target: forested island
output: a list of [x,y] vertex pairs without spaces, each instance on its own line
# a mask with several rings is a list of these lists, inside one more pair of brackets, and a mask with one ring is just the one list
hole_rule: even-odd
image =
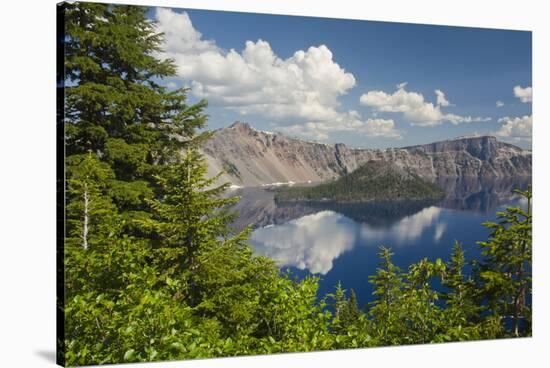
[[384,201],[417,200],[438,199],[444,196],[444,191],[435,184],[429,183],[416,175],[392,163],[379,161],[370,161],[351,172],[331,182],[322,183],[314,186],[292,186],[279,189],[275,197],[277,201],[326,201],[349,202]]
[[[254,254],[248,242],[250,228],[238,233],[229,226],[235,215],[226,209],[239,198],[223,196],[229,184],[216,185],[216,178],[206,178],[207,166],[199,147],[212,135],[206,128],[206,101],[189,105],[186,89],[169,89],[161,82],[177,73],[173,61],[159,58],[163,36],[157,33],[145,7],[76,2],[60,4],[58,15],[64,29],[57,42],[64,58],[57,82],[65,97],[58,109],[66,145],[65,174],[57,185],[66,189],[65,240],[60,249],[59,282],[65,282],[58,296],[58,316],[63,325],[58,340],[58,363],[72,366],[261,354],[531,336],[531,191],[520,192],[526,203],[525,208],[509,208],[498,214],[498,222],[482,224],[490,229],[490,236],[478,243],[484,258],[475,262],[467,258],[460,243],[454,245],[448,259],[423,259],[402,270],[393,263],[390,249],[380,247],[380,264],[376,274],[363,276],[373,285],[374,300],[367,305],[342,285],[334,285],[334,293],[318,296],[318,277],[309,276],[299,280],[279,269],[273,260]],[[377,197],[438,195],[437,189],[416,181],[397,187],[384,188],[393,172],[379,178]],[[361,179],[361,171],[347,180]],[[444,285],[444,292],[437,291],[436,285]]]

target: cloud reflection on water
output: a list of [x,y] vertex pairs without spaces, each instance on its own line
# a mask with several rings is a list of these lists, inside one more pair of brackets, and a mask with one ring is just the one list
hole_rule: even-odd
[[314,273],[326,274],[332,269],[334,260],[357,245],[376,246],[382,245],[391,246],[403,245],[414,241],[430,228],[433,228],[434,239],[438,241],[446,230],[446,224],[438,220],[442,212],[442,208],[431,206],[420,211],[413,215],[404,217],[388,226],[373,226],[366,223],[358,223],[343,215],[333,211],[321,211],[311,215],[307,215],[280,225],[272,225],[255,230],[251,237],[251,242],[257,252],[275,260],[281,265],[294,267]]
[[357,234],[357,224],[352,220],[342,215],[332,211],[322,211],[311,215],[304,216],[281,225],[273,226],[273,225],[258,229],[252,233],[251,242],[257,252],[273,259],[282,265],[295,267],[299,269],[306,269],[312,273],[326,274],[332,268],[333,260],[339,257],[344,252],[353,248],[356,242]]
[[431,206],[420,211],[413,215],[404,217],[388,227],[377,227],[366,224],[362,224],[360,229],[361,239],[370,245],[380,245],[380,242],[386,242],[383,244],[389,246],[400,245],[404,245],[417,239],[423,234],[426,229],[437,223],[437,221],[442,211],[440,207]]

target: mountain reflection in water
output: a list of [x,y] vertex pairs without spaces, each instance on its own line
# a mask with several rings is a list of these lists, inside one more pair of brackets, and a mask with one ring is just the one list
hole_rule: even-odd
[[518,196],[512,193],[513,189],[524,189],[531,183],[530,178],[485,179],[469,178],[443,178],[436,181],[448,194],[440,201],[416,201],[349,203],[294,203],[276,204],[273,191],[257,188],[245,188],[234,192],[243,197],[235,208],[241,215],[233,224],[238,230],[252,224],[253,230],[250,241],[256,252],[274,259],[280,266],[294,270],[298,275],[315,274],[322,275],[321,288],[328,292],[339,280],[348,288],[353,287],[357,293],[368,299],[370,294],[369,275],[376,273],[378,246],[383,245],[391,248],[395,254],[394,259],[399,266],[404,267],[425,257],[432,259],[438,257],[447,259],[455,239],[462,242],[471,256],[476,256],[477,248],[474,242],[487,238],[488,230],[481,226],[482,222],[495,219],[495,212],[507,206],[520,206],[524,204]]

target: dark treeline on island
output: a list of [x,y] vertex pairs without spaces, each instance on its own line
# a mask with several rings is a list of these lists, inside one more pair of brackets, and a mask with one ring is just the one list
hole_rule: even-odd
[[312,186],[294,186],[282,188],[277,192],[275,199],[280,202],[291,201],[327,201],[350,202],[383,201],[417,200],[439,199],[446,195],[444,191],[436,185],[425,181],[416,175],[391,163],[378,161],[369,161],[352,172],[333,181]]
[[[58,10],[65,23],[65,33],[59,40],[66,56],[60,82],[65,82],[64,119],[66,147],[66,237],[63,251],[64,299],[57,300],[65,335],[58,336],[58,362],[69,366],[261,354],[531,336],[531,230],[530,191],[521,192],[527,203],[526,208],[509,208],[498,215],[498,222],[484,224],[492,233],[479,244],[484,258],[473,263],[456,243],[448,260],[424,259],[403,270],[395,266],[388,248],[380,248],[381,263],[375,275],[363,275],[374,287],[374,299],[367,306],[343,285],[335,285],[335,293],[318,296],[318,277],[295,278],[279,269],[271,259],[254,254],[248,242],[250,228],[237,233],[228,226],[236,215],[225,210],[239,199],[221,196],[229,185],[215,186],[215,179],[207,178],[207,166],[199,148],[211,135],[206,130],[205,101],[188,105],[186,89],[169,91],[158,82],[176,74],[173,62],[156,58],[163,41],[142,7],[75,2],[62,4]],[[412,196],[437,195],[437,190],[416,181],[384,192],[384,178],[379,184],[384,196]],[[444,292],[436,291],[435,284],[445,286]]]

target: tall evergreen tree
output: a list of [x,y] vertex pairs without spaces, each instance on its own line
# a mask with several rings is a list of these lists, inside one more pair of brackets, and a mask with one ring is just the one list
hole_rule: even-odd
[[91,246],[111,232],[115,218],[116,209],[107,194],[108,182],[114,178],[114,174],[109,165],[98,160],[96,156],[90,152],[86,154],[74,155],[67,159],[72,169],[67,178],[68,183],[67,204],[67,230],[66,245],[80,247],[86,250]]
[[441,282],[446,290],[442,294],[445,305],[443,313],[444,332],[440,337],[442,341],[453,341],[470,340],[484,338],[495,338],[494,329],[489,327],[497,327],[493,325],[485,323],[481,317],[481,308],[476,301],[477,290],[473,278],[466,270],[466,266],[469,266],[465,256],[464,250],[459,242],[455,242],[453,248],[450,259],[447,264],[446,271],[443,275]]
[[391,259],[392,254],[389,249],[382,247],[380,254],[382,261],[381,265],[376,274],[369,279],[375,288],[373,293],[375,300],[371,304],[369,312],[372,322],[370,326],[373,336],[381,345],[413,344],[433,342],[438,340],[442,330],[442,309],[435,303],[439,298],[439,293],[432,287],[431,280],[435,278],[440,278],[445,271],[445,264],[438,258],[434,263],[424,259],[409,266],[408,272],[402,272],[400,268],[394,265]]
[[[84,3],[65,4],[65,73],[66,79],[65,118],[66,149],[67,157],[92,151],[102,161],[110,165],[115,175],[109,182],[109,194],[121,212],[130,218],[147,216],[147,201],[153,198],[157,188],[154,176],[158,174],[163,164],[171,162],[176,152],[185,147],[188,143],[184,138],[204,126],[206,118],[202,111],[207,103],[201,102],[195,105],[187,105],[185,89],[169,91],[157,81],[175,74],[175,67],[170,59],[161,60],[156,56],[161,50],[162,34],[155,32],[155,23],[146,17],[147,7]],[[68,160],[67,171],[73,169]]]
[[492,316],[502,320],[503,325],[507,326],[508,335],[519,336],[531,333],[531,311],[528,300],[531,296],[532,238],[531,190],[521,191],[515,191],[526,200],[527,208],[515,207],[509,207],[505,211],[497,213],[498,222],[488,222],[484,224],[491,232],[488,241],[478,242],[486,259],[480,264],[477,275],[481,293],[479,297],[486,305]]
[[378,337],[380,345],[385,345],[398,344],[407,333],[406,328],[400,320],[406,316],[401,315],[402,311],[400,310],[403,296],[403,291],[405,287],[402,270],[393,263],[391,259],[393,253],[387,247],[380,247],[379,257],[381,258],[381,262],[377,270],[376,274],[369,277],[371,283],[374,287],[373,295],[376,298],[370,303],[369,316],[373,322],[370,327],[372,335]]

